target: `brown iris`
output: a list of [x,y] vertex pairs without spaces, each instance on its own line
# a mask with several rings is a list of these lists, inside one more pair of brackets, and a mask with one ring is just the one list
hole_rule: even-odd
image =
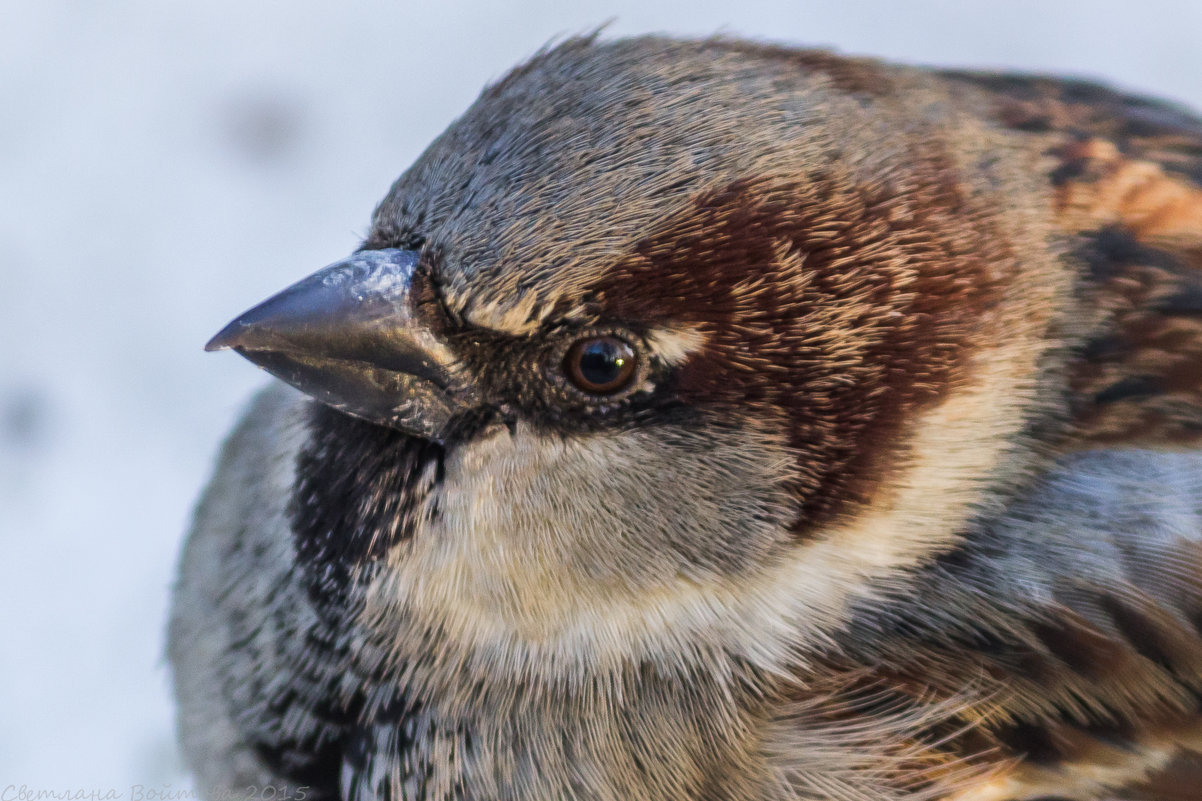
[[616,393],[628,387],[636,374],[637,360],[635,350],[626,342],[614,336],[596,336],[576,341],[569,349],[564,359],[564,369],[571,383],[582,391],[590,394],[605,395]]

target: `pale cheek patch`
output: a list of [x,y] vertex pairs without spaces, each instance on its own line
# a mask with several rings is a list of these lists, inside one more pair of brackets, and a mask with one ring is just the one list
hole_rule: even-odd
[[689,599],[703,586],[727,599],[742,572],[756,572],[783,548],[790,511],[785,483],[790,459],[783,447],[735,432],[703,437],[681,430],[670,437],[642,432],[565,439],[542,437],[521,426],[512,434],[502,433],[469,445],[447,462],[445,481],[431,502],[438,510],[413,537],[390,554],[388,569],[370,591],[365,620],[369,626],[388,629],[399,650],[423,641],[422,631],[437,629],[448,639],[439,649],[550,673],[567,665],[618,668],[630,654],[666,646],[666,656],[695,649],[675,636],[712,628],[725,615],[726,603],[705,597],[697,610]]

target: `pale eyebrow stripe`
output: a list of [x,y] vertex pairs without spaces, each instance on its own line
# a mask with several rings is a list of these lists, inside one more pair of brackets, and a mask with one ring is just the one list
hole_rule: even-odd
[[698,326],[687,325],[674,328],[657,328],[648,333],[646,339],[652,350],[662,361],[671,366],[677,366],[684,363],[692,354],[700,350],[706,344],[708,337]]
[[[538,331],[551,311],[553,304],[537,306],[533,298],[513,305],[504,305],[497,300],[469,308],[463,314],[468,323],[477,327],[512,336],[528,336]],[[655,328],[648,332],[644,338],[654,356],[669,366],[675,367],[685,363],[691,355],[702,349],[708,341],[708,336],[697,324],[682,324]],[[573,316],[570,311],[563,317],[569,321]]]

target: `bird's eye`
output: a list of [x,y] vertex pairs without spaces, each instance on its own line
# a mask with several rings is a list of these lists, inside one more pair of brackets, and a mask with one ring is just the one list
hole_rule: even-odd
[[596,395],[610,395],[625,389],[636,375],[637,356],[633,348],[624,340],[611,336],[597,336],[579,340],[570,347],[565,357],[564,370],[571,383],[583,392]]

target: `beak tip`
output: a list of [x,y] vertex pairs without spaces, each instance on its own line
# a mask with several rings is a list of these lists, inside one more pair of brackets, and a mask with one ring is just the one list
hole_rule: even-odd
[[223,350],[230,349],[236,346],[241,327],[236,320],[228,325],[215,335],[205,344],[204,349],[207,352],[213,352]]

